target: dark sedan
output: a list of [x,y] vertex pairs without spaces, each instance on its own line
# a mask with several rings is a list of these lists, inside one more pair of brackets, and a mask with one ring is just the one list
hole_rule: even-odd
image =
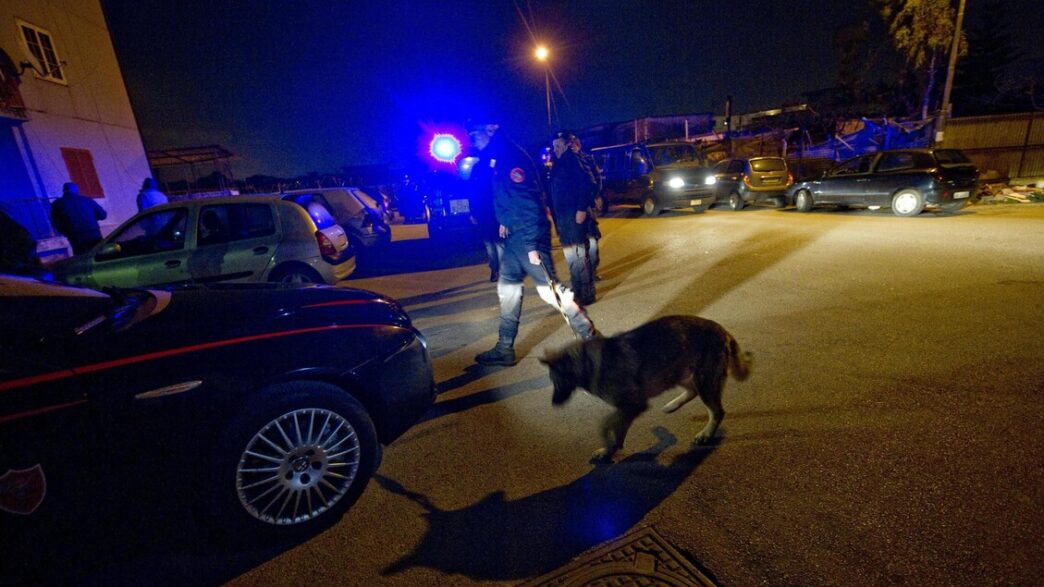
[[979,172],[961,151],[953,149],[906,149],[875,152],[844,161],[817,178],[800,181],[794,184],[788,192],[798,210],[806,212],[819,205],[830,205],[891,209],[894,214],[901,216],[917,216],[927,207],[934,207],[945,213],[955,213],[976,195]]
[[102,292],[0,274],[0,526],[4,551],[3,577],[34,565],[34,558],[71,534],[86,531],[95,539],[133,541],[135,536],[106,536],[110,516],[117,512],[149,524],[171,501],[187,501],[232,537],[273,538],[310,532],[336,521],[362,492],[379,463],[382,448],[410,427],[434,401],[433,371],[425,340],[396,301],[366,291],[346,288],[267,285],[188,286],[166,290],[114,290]]

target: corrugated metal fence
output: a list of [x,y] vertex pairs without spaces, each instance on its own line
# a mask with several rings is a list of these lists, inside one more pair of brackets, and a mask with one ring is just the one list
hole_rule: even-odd
[[983,180],[1044,177],[1044,113],[1029,112],[1016,114],[954,118],[947,122],[943,144],[937,146],[960,149],[979,167]]

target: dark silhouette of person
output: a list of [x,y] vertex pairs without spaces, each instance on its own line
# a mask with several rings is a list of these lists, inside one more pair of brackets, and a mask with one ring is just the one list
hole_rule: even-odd
[[101,241],[102,237],[98,221],[107,218],[107,212],[95,201],[80,194],[77,184],[73,182],[68,182],[63,185],[63,195],[52,203],[51,218],[55,229],[69,240],[74,254],[79,255],[87,252]]
[[0,273],[4,273],[24,275],[35,275],[43,271],[37,252],[37,245],[36,241],[25,227],[0,210]]

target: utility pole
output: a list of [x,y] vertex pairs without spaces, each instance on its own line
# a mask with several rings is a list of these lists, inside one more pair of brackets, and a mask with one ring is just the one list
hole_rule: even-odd
[[959,4],[955,30],[950,52],[947,76],[943,95],[943,99],[935,131],[935,139],[933,144],[937,145],[942,143],[944,139],[944,131],[949,108],[950,108],[950,99],[957,58],[959,49],[962,25],[965,9],[965,0],[959,0]]

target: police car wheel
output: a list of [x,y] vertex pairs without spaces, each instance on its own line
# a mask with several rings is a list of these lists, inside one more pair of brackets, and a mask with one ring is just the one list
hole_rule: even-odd
[[233,418],[217,442],[202,491],[210,505],[211,518],[233,538],[247,542],[277,539],[319,530],[339,520],[361,494],[375,470],[380,457],[380,448],[374,426],[364,407],[348,393],[333,385],[316,382],[290,382],[271,386],[249,399],[248,409]]

